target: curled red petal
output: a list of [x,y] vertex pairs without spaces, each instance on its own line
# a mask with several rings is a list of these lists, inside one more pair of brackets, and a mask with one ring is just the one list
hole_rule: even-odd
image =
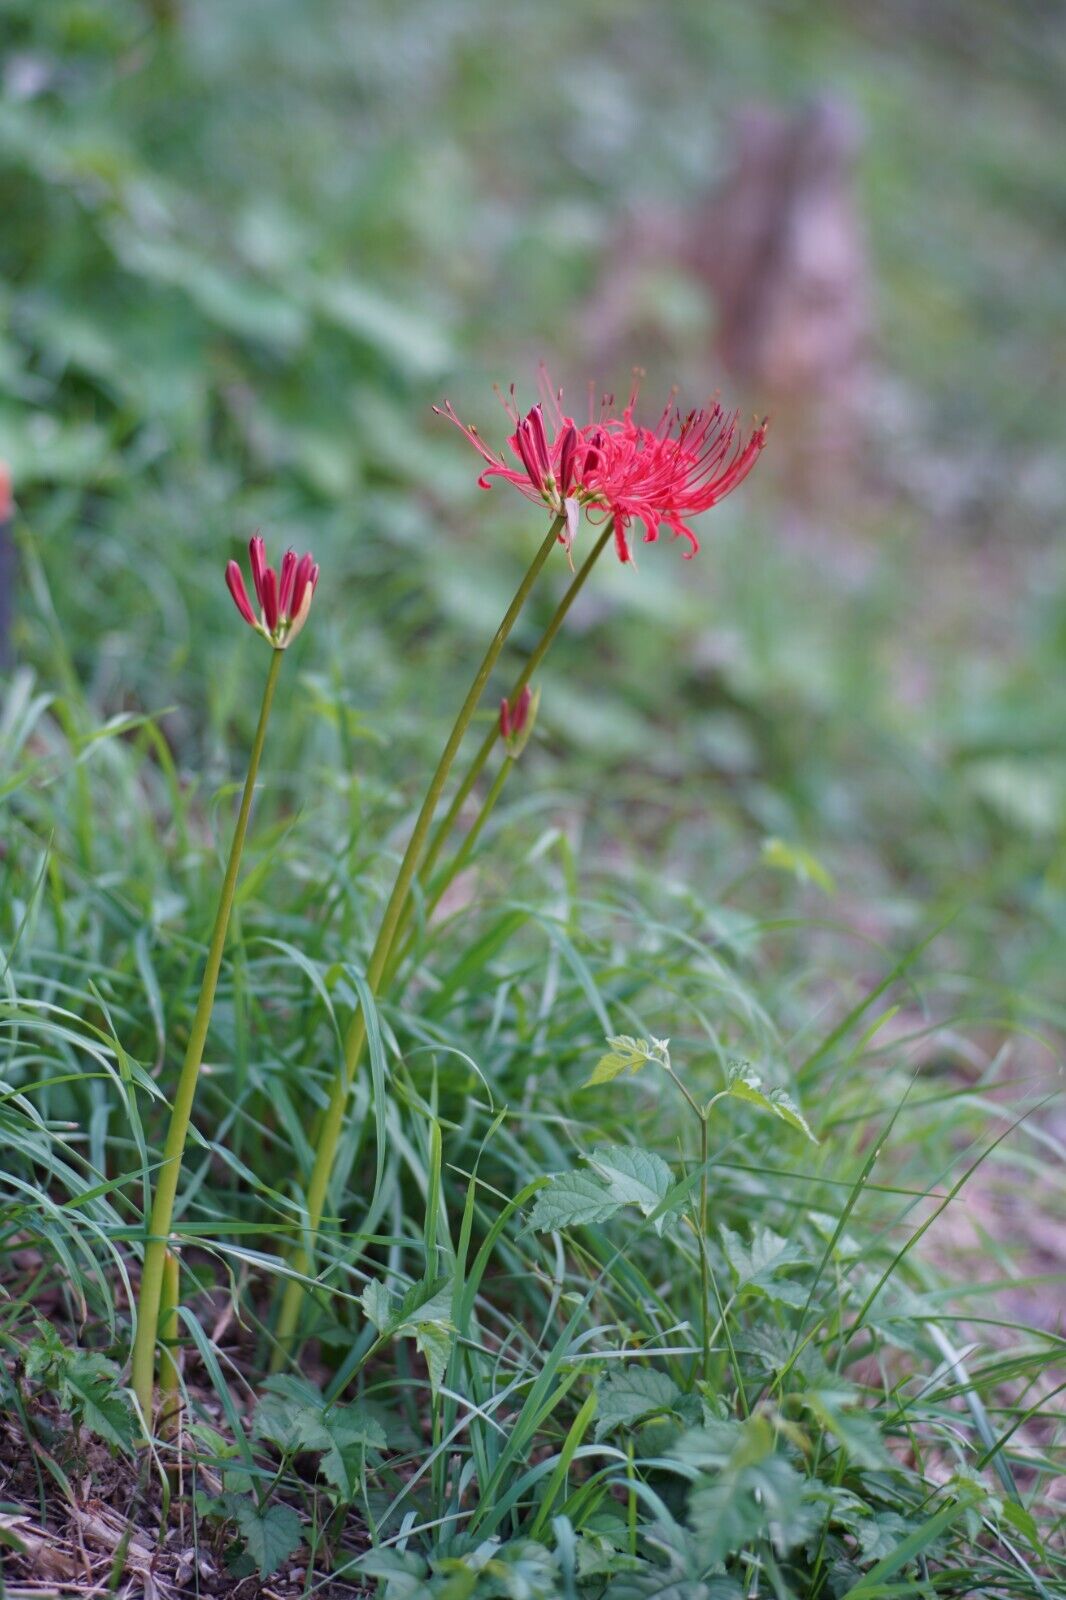
[[273,634],[277,628],[279,619],[278,588],[276,573],[272,567],[267,566],[262,576],[262,593],[261,597],[264,619],[268,631]]
[[257,533],[249,540],[249,553],[253,584],[261,607],[264,603],[263,592],[263,580],[266,568],[265,544],[262,536]]
[[278,603],[280,617],[284,619],[290,616],[294,607],[294,584],[297,567],[297,559],[295,551],[290,548],[284,554],[280,570]]
[[317,580],[317,568],[310,553],[306,553],[295,565],[289,615],[297,615],[301,608],[307,586]]
[[242,573],[236,560],[229,560],[225,572],[226,582],[237,609],[248,624],[255,627],[256,619],[248,597]]

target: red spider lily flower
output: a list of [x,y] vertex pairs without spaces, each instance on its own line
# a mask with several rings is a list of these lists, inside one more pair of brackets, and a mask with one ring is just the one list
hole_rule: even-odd
[[694,556],[700,544],[688,520],[713,506],[747,477],[766,442],[767,425],[765,420],[746,437],[738,431],[739,414],[726,414],[716,400],[683,416],[670,402],[653,429],[635,422],[637,383],[620,417],[612,414],[613,398],[606,397],[597,416],[581,427],[563,412],[561,392],[551,393],[545,381],[545,399],[521,418],[512,397],[502,402],[516,428],[508,443],[521,469],[513,467],[484,444],[475,428],[464,427],[449,404],[437,411],[457,424],[489,465],[478,481],[486,489],[494,476],[504,478],[530,498],[567,517],[566,545],[571,546],[582,506],[591,522],[613,521],[617,554],[622,562],[633,562],[628,531],[634,520],[643,524],[645,542],[655,542],[663,525],[690,542],[686,557]]
[[488,465],[478,479],[479,487],[489,489],[492,477],[502,477],[535,503],[543,503],[557,516],[566,517],[566,532],[559,537],[569,550],[577,529],[580,507],[572,491],[580,476],[584,458],[581,431],[573,420],[558,413],[549,440],[542,403],[535,404],[524,417],[518,412],[512,387],[510,397],[499,397],[514,427],[508,443],[517,465],[510,465],[502,455],[495,454],[483,441],[476,427],[463,425],[450,402],[432,409],[458,426]]
[[266,562],[264,541],[258,533],[249,541],[250,563],[255,592],[261,609],[258,618],[253,610],[238,563],[232,559],[226,567],[226,582],[237,609],[246,622],[278,649],[288,648],[306,622],[320,570],[309,553],[297,559],[296,552],[289,548],[282,559],[280,577]]

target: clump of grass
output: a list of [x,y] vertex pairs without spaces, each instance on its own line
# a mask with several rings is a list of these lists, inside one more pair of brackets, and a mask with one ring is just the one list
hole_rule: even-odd
[[[1008,1074],[970,1050],[966,1075],[949,1068],[966,1025],[930,958],[951,934],[916,943],[820,1023],[796,998],[813,925],[801,917],[740,920],[682,887],[603,870],[578,873],[564,833],[540,830],[524,794],[501,800],[472,859],[484,890],[443,919],[418,924],[401,981],[372,1009],[379,1069],[358,1082],[334,1177],[307,1329],[319,1352],[310,1377],[267,1377],[274,1292],[284,1285],[300,1215],[291,1175],[311,1170],[304,1107],[325,1102],[390,863],[355,837],[310,892],[306,863],[333,826],[338,799],[318,785],[296,842],[264,817],[222,979],[176,1237],[182,1246],[181,1435],[156,1442],[161,1467],[180,1462],[203,1544],[234,1575],[297,1562],[387,1595],[446,1593],[459,1572],[474,1593],[660,1594],[669,1590],[826,1596],[905,1592],[1049,1595],[1063,1575],[1051,1535],[1060,1439],[1052,1392],[1062,1345],[1051,1329],[1017,1324],[991,1284],[979,1309],[971,1285],[946,1282],[926,1246],[983,1172],[1042,1161],[1039,1129],[1010,1125],[1039,1095],[1031,1081],[1015,1084],[1018,1111],[1005,1120],[988,1095]],[[95,742],[79,783],[62,717],[26,699],[8,709],[41,751],[20,764],[5,872],[28,892],[7,898],[4,1284],[8,1398],[50,1465],[21,1501],[50,1519],[54,1472],[68,1483],[93,1438],[121,1459],[136,1437],[121,1381],[132,1251],[146,1219],[147,1177],[168,1107],[151,1073],[165,1032],[179,1039],[192,1012],[201,953],[180,925],[158,920],[145,939],[130,851],[155,806],[154,744],[132,729]],[[656,1086],[657,1050],[637,1074],[594,1085],[605,1033],[670,1038],[669,1059],[698,1106],[723,1093],[707,1123],[707,1161],[690,1106]],[[199,822],[187,810],[155,868],[156,895],[181,880],[196,886],[207,923],[211,873],[192,870],[186,854]],[[105,785],[113,803],[93,829],[94,873],[78,864],[78,799],[95,810]],[[854,935],[843,925],[822,944],[848,958]],[[147,1491],[136,1515],[154,1538],[158,1513]],[[811,1122],[817,1146],[785,1114],[793,1105]],[[507,886],[491,891],[503,854],[512,865]],[[50,1395],[75,1426],[70,1434],[48,1409]],[[44,754],[59,782],[35,781]],[[1006,1286],[1025,1280],[1004,1258]]]

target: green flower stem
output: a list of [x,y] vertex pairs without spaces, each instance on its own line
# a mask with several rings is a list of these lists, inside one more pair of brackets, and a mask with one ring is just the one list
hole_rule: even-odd
[[[427,888],[423,916],[427,923],[449,886],[466,866],[489,819],[509,775],[515,764],[514,759],[508,756],[503,762],[475,820],[455,854],[438,876]],[[388,987],[415,943],[416,930],[412,929],[399,949],[393,949],[383,980],[383,987]]]
[[705,1383],[710,1382],[711,1347],[710,1287],[708,1253],[708,1165],[709,1161],[708,1138],[709,1114],[705,1109],[700,1115],[700,1157],[701,1167],[698,1233],[697,1241],[700,1263],[702,1317],[701,1322],[703,1349],[702,1375]]
[[133,1347],[131,1382],[147,1424],[151,1423],[155,1368],[155,1349],[166,1258],[173,1212],[195,1091],[213,1006],[260,760],[283,651],[274,649],[265,685],[259,720],[249,760],[248,770],[216,916],[198,1001],[172,1107],[170,1123],[152,1205],[138,1301],[136,1334]]
[[[561,599],[555,613],[520,673],[508,697],[510,703],[514,704],[523,689],[529,682],[554,641],[567,615],[613,532],[614,524],[612,519],[604,527],[592,549]],[[427,883],[443,847],[499,736],[498,723],[494,720],[458,788],[448,809],[432,835],[420,873],[421,882]]]
[[176,1438],[181,1432],[181,1381],[177,1358],[180,1336],[180,1265],[177,1255],[168,1249],[165,1253],[159,1327],[160,1356],[159,1363],[160,1418],[161,1430],[167,1438]]
[[[366,979],[370,994],[377,996],[409,894],[447,778],[495,664],[539,574],[557,542],[564,519],[556,518],[521,582],[471,684],[435,770],[398,871],[367,968]],[[345,1041],[345,1061],[334,1082],[330,1100],[320,1127],[306,1202],[308,1243],[299,1247],[290,1261],[294,1272],[305,1278],[312,1267],[312,1246],[319,1229],[348,1099],[366,1037],[366,1019],[361,1004],[352,1018]],[[282,1299],[276,1330],[277,1344],[271,1361],[275,1371],[283,1365],[297,1331],[305,1290],[298,1276],[288,1280]]]

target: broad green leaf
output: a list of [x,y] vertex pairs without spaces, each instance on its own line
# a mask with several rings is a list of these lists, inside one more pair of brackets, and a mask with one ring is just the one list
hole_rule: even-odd
[[[633,1146],[598,1147],[590,1156],[590,1163],[605,1182],[611,1196],[619,1202],[636,1204],[646,1217],[655,1210],[673,1186],[673,1176],[667,1163],[655,1153]],[[662,1233],[668,1216],[664,1213],[654,1224],[657,1232]]]
[[280,1504],[270,1506],[262,1514],[252,1499],[243,1499],[232,1508],[233,1514],[248,1553],[262,1577],[270,1576],[301,1545],[303,1536],[298,1515],[291,1506]]
[[583,1172],[562,1174],[538,1193],[526,1230],[547,1231],[605,1221],[620,1209],[621,1203],[593,1175]]
[[400,1299],[375,1279],[363,1291],[361,1302],[368,1317],[380,1332],[399,1337],[412,1337],[427,1361],[432,1386],[436,1392],[442,1382],[450,1355],[455,1331],[450,1319],[453,1291],[451,1277],[445,1276],[413,1284]]
[[624,1072],[633,1075],[649,1062],[665,1065],[669,1062],[668,1047],[669,1041],[636,1039],[630,1036],[614,1036],[607,1039],[609,1050],[600,1059],[584,1087],[588,1087],[612,1081]]
[[622,1370],[608,1373],[597,1386],[596,1438],[601,1439],[615,1427],[624,1426],[645,1417],[671,1409],[680,1397],[680,1390],[669,1376],[653,1368],[631,1366]]

